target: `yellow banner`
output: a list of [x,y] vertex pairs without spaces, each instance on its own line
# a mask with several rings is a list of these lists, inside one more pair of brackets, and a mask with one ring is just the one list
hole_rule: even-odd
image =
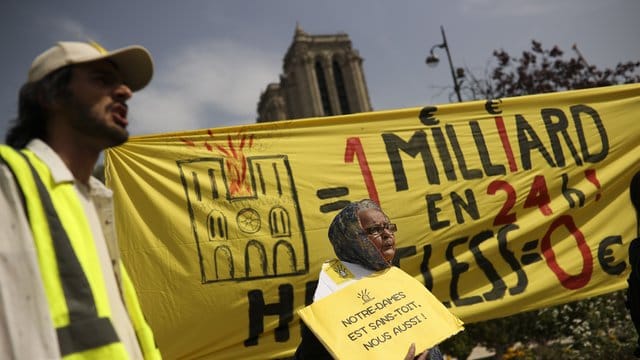
[[468,323],[567,302],[622,289],[629,270],[626,248],[638,234],[638,225],[629,198],[629,179],[640,170],[640,84],[577,91],[433,106],[137,137],[105,154],[107,183],[115,192],[117,228],[124,259],[139,293],[145,314],[155,332],[161,352],[169,358],[261,359],[291,356],[301,338],[297,310],[310,303],[322,261],[336,257],[327,238],[328,223],[347,202],[367,198],[376,199],[398,227],[396,264],[430,290],[449,310]]
[[419,282],[398,268],[394,267],[365,277],[298,311],[299,315],[336,359],[386,359],[402,358],[413,342],[418,354],[434,346],[463,329],[462,322],[445,308],[439,300],[434,296]]

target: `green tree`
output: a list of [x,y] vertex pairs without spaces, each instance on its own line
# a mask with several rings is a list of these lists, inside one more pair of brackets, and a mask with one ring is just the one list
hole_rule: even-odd
[[[567,304],[478,323],[465,325],[466,330],[441,344],[441,350],[460,359],[466,359],[474,346],[480,345],[496,352],[495,358],[550,359],[602,359],[613,358],[620,359],[631,358],[635,347],[636,333],[625,305],[625,291],[621,291]],[[493,55],[497,63],[494,68],[486,72],[484,78],[477,77],[468,69],[460,71],[463,97],[468,100],[489,99],[526,95],[640,82],[640,61],[619,62],[614,68],[600,69],[588,63],[581,55],[576,45],[572,46],[577,57],[564,58],[564,53],[557,45],[550,49],[544,49],[541,43],[534,40],[530,51],[523,52],[520,57],[513,57],[504,50],[495,50]],[[509,351],[517,342],[524,345],[524,351],[515,353]]]
[[464,73],[461,89],[465,99],[470,100],[509,97],[597,87],[619,84],[640,82],[640,61],[619,62],[614,68],[599,69],[595,65],[591,65],[581,55],[576,45],[572,46],[576,53],[576,57],[565,58],[563,50],[556,46],[550,49],[544,49],[541,43],[533,40],[530,51],[524,51],[520,57],[513,57],[504,50],[494,50],[493,55],[496,66],[485,74],[486,78],[477,77],[468,68]]

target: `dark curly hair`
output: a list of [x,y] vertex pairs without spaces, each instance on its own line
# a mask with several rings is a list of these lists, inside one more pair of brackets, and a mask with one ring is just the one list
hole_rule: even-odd
[[25,148],[29,141],[35,138],[46,140],[47,123],[50,116],[46,107],[58,99],[68,98],[70,94],[68,87],[71,79],[72,71],[72,66],[66,66],[49,74],[42,79],[36,82],[27,82],[21,88],[19,93],[18,108],[18,116],[13,122],[12,126],[8,131],[5,140],[6,144],[18,149]]

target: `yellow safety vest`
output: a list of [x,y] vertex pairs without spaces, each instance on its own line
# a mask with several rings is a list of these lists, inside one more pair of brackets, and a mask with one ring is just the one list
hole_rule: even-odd
[[[92,233],[81,203],[71,183],[54,184],[48,166],[28,150],[17,151],[7,145],[0,145],[0,161],[8,165],[12,172],[20,189],[34,239],[41,274],[62,357],[66,359],[128,359],[129,355],[120,341],[112,324],[110,308]],[[124,301],[145,359],[157,359],[162,358],[154,340],[152,331],[144,318],[134,287],[123,265],[121,265],[122,290]]]

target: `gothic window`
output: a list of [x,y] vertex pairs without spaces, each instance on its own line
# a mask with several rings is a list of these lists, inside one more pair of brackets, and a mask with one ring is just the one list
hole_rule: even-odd
[[269,216],[269,224],[271,232],[272,237],[276,238],[279,237],[291,237],[290,218],[288,212],[283,208],[278,206],[271,209]]
[[349,108],[348,99],[347,95],[343,76],[342,71],[339,64],[336,60],[333,60],[333,72],[339,100],[340,106],[341,114],[350,114],[351,112]]
[[288,241],[284,240],[279,240],[275,245],[273,249],[273,253],[274,261],[273,268],[274,274],[279,275],[277,274],[296,273],[296,257],[294,249],[292,245]]
[[213,256],[215,271],[215,280],[226,279],[233,279],[235,274],[235,270],[233,260],[233,255],[228,245],[217,246],[214,252]]
[[[267,263],[266,252],[263,244],[256,240],[250,240],[247,244],[245,250],[245,272],[247,277],[263,276],[267,274]],[[259,265],[257,270],[251,265]]]
[[222,240],[228,240],[228,227],[227,220],[225,216],[221,211],[217,210],[212,210],[207,217],[207,226],[209,241]]
[[334,115],[331,109],[328,90],[327,84],[324,72],[320,61],[316,59],[315,65],[315,69],[317,81],[322,103],[324,115],[327,116]]

